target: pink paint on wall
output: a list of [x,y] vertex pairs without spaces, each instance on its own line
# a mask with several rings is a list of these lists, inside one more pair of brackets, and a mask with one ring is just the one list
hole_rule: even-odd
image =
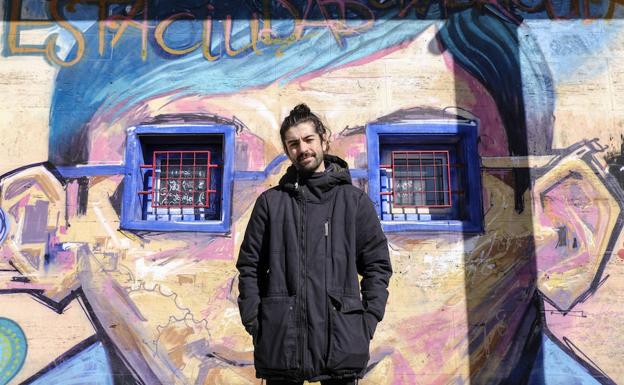
[[66,191],[66,203],[68,219],[73,217],[76,216],[78,207],[78,195],[79,187],[78,182],[75,180],[68,184]]
[[[573,327],[578,320],[577,313],[570,313],[566,315],[563,314],[547,301],[544,301],[544,311],[546,322],[548,326],[549,330],[558,336],[561,332]],[[577,307],[575,310],[579,309]]]
[[149,255],[149,260],[153,262],[173,258],[183,258],[189,260],[232,260],[234,257],[234,240],[231,238],[222,238],[213,238],[203,239],[199,241],[194,241],[190,240],[188,245],[165,250]]
[[349,146],[346,153],[347,157],[351,159],[356,159],[362,154],[366,153],[366,139],[364,135],[358,135],[350,137],[348,142]]
[[[244,146],[244,153],[241,151],[240,153],[245,155],[246,161],[246,166],[243,170],[254,171],[263,171],[265,166],[264,153],[264,144],[260,138],[253,134],[247,131],[239,133],[236,143],[237,147],[245,145]],[[237,148],[237,157],[239,153],[238,148]]]
[[[360,59],[336,67],[330,70],[332,71],[339,70],[344,68],[355,67],[361,66],[375,61],[379,59],[392,53],[405,48],[409,46],[414,39],[409,39],[395,46],[380,50],[370,55]],[[299,83],[303,83],[309,80],[314,79],[326,73],[331,71],[324,68],[309,73],[301,76],[294,80]]]
[[566,181],[551,191],[546,197],[544,215],[539,219],[543,226],[557,229],[561,232],[560,239],[552,237],[551,241],[538,247],[537,252],[539,270],[550,272],[565,272],[575,268],[589,264],[592,259],[590,254],[600,242],[605,235],[606,223],[608,219],[607,215],[600,216],[598,207],[590,203],[599,198],[590,185],[586,183],[580,184],[575,181]]
[[31,196],[32,195],[28,194],[23,197],[23,198],[19,200],[17,204],[14,206],[12,207],[24,208],[27,206]]
[[94,137],[90,144],[89,155],[89,161],[93,163],[102,162],[102,163],[119,162],[123,161],[123,151],[125,139],[125,136],[117,133],[110,133],[103,133]]
[[233,238],[216,238],[210,243],[204,247],[191,250],[192,254],[193,255],[202,260],[234,260],[234,242]]
[[11,261],[13,257],[13,253],[6,243],[6,241],[4,244],[0,245],[0,259],[7,262]]
[[479,154],[482,156],[504,156],[509,155],[508,143],[503,123],[501,119],[495,102],[489,93],[482,84],[456,64],[450,54],[444,52],[443,57],[448,68],[455,73],[456,88],[462,81],[467,87],[471,94],[465,96],[459,91],[456,96],[457,100],[456,105],[469,110],[470,112],[478,117],[480,121],[479,130]]
[[232,279],[229,279],[216,289],[216,292],[214,298],[220,300],[227,300],[229,296],[230,292],[232,288]]
[[415,374],[411,367],[409,362],[400,352],[395,352],[391,357],[393,365],[393,371],[394,373],[391,384],[394,385],[417,385]]
[[[401,324],[396,326],[396,335],[401,337],[401,342],[399,346],[395,346],[404,354],[411,352],[415,354],[419,354],[424,351],[427,353],[427,359],[418,370],[418,374],[427,374],[439,372],[440,368],[445,366],[448,358],[447,355],[453,349],[452,345],[456,344],[455,337],[455,331],[453,327],[453,309],[447,308],[442,308],[435,311],[407,318],[402,320]],[[395,363],[394,368],[395,373],[401,375],[393,383],[403,384],[401,378],[413,378],[414,373],[409,365],[404,367],[399,364]]]
[[219,115],[223,115],[221,111],[217,111],[211,110],[206,108],[206,101],[203,97],[197,96],[191,96],[193,97],[176,98],[165,107],[168,113],[173,111],[168,110],[171,108],[179,112],[189,113],[206,113],[208,110],[211,113]]

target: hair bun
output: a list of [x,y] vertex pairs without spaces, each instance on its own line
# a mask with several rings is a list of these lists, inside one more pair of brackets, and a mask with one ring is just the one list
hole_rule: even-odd
[[300,116],[303,115],[309,115],[311,112],[310,108],[305,104],[303,103],[294,107],[290,114],[292,114]]

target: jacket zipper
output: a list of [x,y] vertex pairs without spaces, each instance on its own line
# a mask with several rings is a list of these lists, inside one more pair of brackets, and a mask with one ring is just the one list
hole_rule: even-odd
[[306,218],[305,214],[306,208],[304,190],[302,185],[300,189],[301,207],[300,213],[301,233],[302,261],[303,265],[302,269],[303,273],[302,305],[301,309],[302,313],[301,317],[302,319],[302,328],[301,361],[301,372],[305,377],[305,355],[307,340],[307,316],[306,312],[307,290],[307,274],[306,251],[305,217]]
[[328,268],[328,263],[330,259],[329,242],[329,220],[326,220],[324,224],[325,236],[325,290],[326,288],[325,298],[326,302],[327,300],[326,313],[327,326],[326,331],[326,337],[325,344],[326,342],[325,357],[325,362],[326,366],[329,366],[330,339],[331,327],[331,316],[332,316],[330,308],[331,304],[327,297]]

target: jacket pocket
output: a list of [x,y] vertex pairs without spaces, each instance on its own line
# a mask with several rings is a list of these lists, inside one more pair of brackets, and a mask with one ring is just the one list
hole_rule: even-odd
[[254,360],[257,368],[280,370],[294,369],[296,366],[296,350],[295,303],[295,297],[275,296],[277,297],[267,297],[261,298],[259,323],[259,329],[254,351]]
[[329,331],[330,337],[329,341],[328,368],[333,371],[355,370],[360,371],[366,366],[369,359],[369,343],[370,341],[364,317],[364,309],[359,296],[345,295],[341,295],[329,293],[331,305],[330,327]]

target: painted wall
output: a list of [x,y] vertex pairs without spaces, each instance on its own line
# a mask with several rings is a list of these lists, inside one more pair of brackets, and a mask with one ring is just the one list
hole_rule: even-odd
[[[249,1],[227,6],[219,2],[71,1],[5,0],[0,71],[0,383],[256,384],[251,341],[238,316],[236,256],[256,195],[275,184],[289,164],[281,155],[278,127],[293,106],[304,101],[332,127],[332,152],[348,161],[357,186],[367,190],[366,124],[398,117],[458,114],[478,119],[484,231],[476,234],[444,231],[387,233],[394,271],[387,310],[372,342],[369,368],[362,384],[623,384],[624,301],[618,293],[624,286],[624,108],[618,102],[624,94],[624,26],[619,2],[488,2],[452,3],[392,1]],[[189,118],[212,120],[215,116],[236,126],[231,225],[228,234],[133,231],[120,229],[127,129],[145,122],[179,123]]]

